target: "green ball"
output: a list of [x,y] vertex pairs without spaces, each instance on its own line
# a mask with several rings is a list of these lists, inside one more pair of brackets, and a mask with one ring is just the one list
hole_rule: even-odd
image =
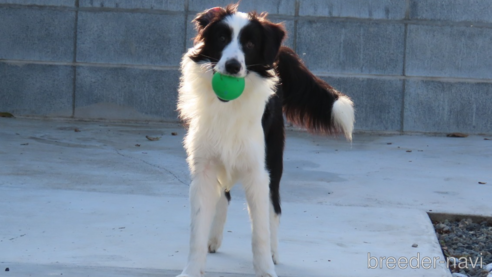
[[237,98],[241,95],[244,90],[245,86],[245,82],[244,78],[238,78],[221,74],[216,72],[212,79],[212,87],[217,96],[221,99],[226,101],[233,100]]

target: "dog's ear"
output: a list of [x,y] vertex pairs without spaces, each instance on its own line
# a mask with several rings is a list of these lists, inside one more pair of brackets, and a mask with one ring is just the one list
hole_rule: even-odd
[[203,12],[199,13],[193,21],[197,30],[200,30],[204,28],[210,23],[214,20],[213,19],[226,12],[224,8],[218,7],[214,7]]
[[224,8],[220,7],[216,7],[206,10],[203,12],[199,13],[193,21],[195,24],[196,29],[199,31],[203,29],[217,18],[221,18],[225,16],[226,15],[230,15],[236,13],[239,3],[235,4],[230,4]]
[[265,21],[261,22],[264,30],[263,39],[264,43],[263,52],[264,58],[267,64],[272,65],[274,63],[282,42],[286,36],[286,32],[285,28],[282,23],[276,24],[265,20]]

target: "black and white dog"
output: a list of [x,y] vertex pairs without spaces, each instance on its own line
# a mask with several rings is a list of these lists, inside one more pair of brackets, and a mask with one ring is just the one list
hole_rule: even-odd
[[[283,154],[285,139],[283,114],[290,121],[315,133],[333,133],[342,132],[350,140],[352,135],[354,116],[353,104],[349,98],[312,74],[303,64],[293,50],[281,45],[286,33],[282,24],[274,24],[266,19],[266,14],[237,12],[237,5],[230,5],[224,8],[213,8],[198,14],[194,20],[198,33],[195,39],[195,45],[183,57],[181,66],[182,74],[179,92],[178,109],[181,117],[189,127],[184,143],[188,156],[188,162],[192,177],[190,188],[191,223],[190,251],[187,265],[180,276],[203,277],[207,252],[214,253],[220,247],[230,197],[229,190],[238,180],[243,184],[252,223],[252,244],[255,276],[276,277],[274,264],[278,262],[277,241],[277,230],[281,213],[279,187],[283,166]],[[227,102],[218,99],[211,86],[211,80],[214,72],[245,78],[245,89],[241,96],[235,100]]]

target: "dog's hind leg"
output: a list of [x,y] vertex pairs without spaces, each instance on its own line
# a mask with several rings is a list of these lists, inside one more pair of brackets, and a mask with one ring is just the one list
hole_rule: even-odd
[[219,200],[216,206],[215,215],[213,222],[212,228],[209,236],[208,245],[208,249],[209,253],[214,253],[220,248],[223,237],[223,232],[226,220],[227,214],[228,205],[230,200],[230,191],[224,191]]
[[203,276],[206,260],[208,240],[215,212],[215,209],[221,195],[221,188],[217,180],[217,169],[213,162],[209,161],[203,165],[199,163],[195,170],[190,188],[191,223],[190,246],[190,250],[187,264],[182,273],[177,277],[189,277],[187,276],[198,277]]
[[281,212],[280,199],[280,182],[283,170],[283,154],[285,141],[284,120],[283,122],[282,110],[278,99],[272,98],[266,111],[263,118],[263,125],[265,134],[266,150],[266,168],[269,170],[270,182],[269,186],[270,190],[270,199],[271,203],[270,208],[270,224],[271,246],[271,252],[273,261],[276,265],[279,261],[278,244],[277,235]]

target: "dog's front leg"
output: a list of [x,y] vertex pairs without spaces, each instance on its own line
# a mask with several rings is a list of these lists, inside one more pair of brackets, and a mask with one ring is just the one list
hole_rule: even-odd
[[216,172],[209,163],[203,170],[194,175],[193,180],[190,186],[191,227],[190,242],[190,250],[188,258],[188,262],[184,270],[178,277],[203,277],[208,247],[208,241],[212,223],[215,213],[217,203],[221,195],[221,191],[216,178]]
[[270,209],[269,186],[269,180],[268,173],[263,169],[259,169],[258,171],[251,174],[246,178],[244,184],[252,226],[252,243],[254,266],[257,277],[277,277],[271,255],[270,228],[269,215]]

